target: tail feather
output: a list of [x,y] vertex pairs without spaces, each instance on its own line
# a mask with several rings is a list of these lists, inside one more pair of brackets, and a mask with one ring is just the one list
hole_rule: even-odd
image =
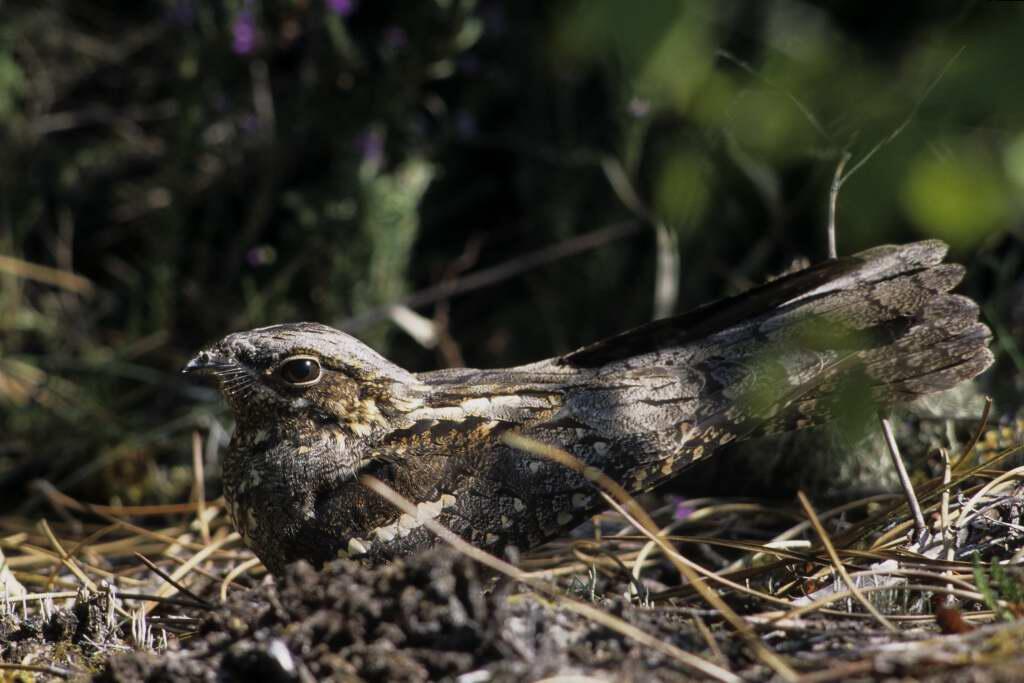
[[[788,304],[787,311],[779,316],[769,314],[757,327],[767,342],[751,353],[725,351],[730,361],[759,369],[776,367],[776,372],[761,372],[765,383],[744,389],[751,412],[748,422],[764,421],[751,429],[751,435],[787,431],[835,419],[837,412],[863,412],[868,409],[884,409],[950,388],[983,372],[993,361],[990,330],[978,320],[978,305],[964,296],[948,293],[963,277],[963,268],[953,264],[943,264],[904,274],[885,268],[885,280],[861,280],[851,289],[835,289]],[[724,352],[711,344],[711,355]]]
[[[760,435],[795,430],[853,414],[869,416],[880,410],[952,387],[983,372],[993,361],[990,330],[978,321],[979,307],[970,299],[950,292],[964,278],[963,266],[942,263],[947,246],[935,240],[900,246],[884,246],[808,269],[680,317],[653,323],[563,357],[560,363],[581,368],[598,366],[613,391],[621,391],[614,418],[646,434],[635,443],[665,443],[671,434],[676,446],[635,480],[645,488],[658,483],[723,443]],[[632,400],[632,389],[615,389],[617,380],[622,386],[658,386],[660,401]],[[677,385],[666,384],[666,376],[675,376]]]
[[688,347],[698,349],[712,339],[748,339],[751,332],[770,332],[812,315],[821,316],[824,322],[835,320],[847,326],[869,326],[878,320],[887,320],[919,310],[935,295],[949,291],[963,278],[963,267],[956,264],[941,264],[949,247],[937,239],[904,245],[889,245],[876,247],[852,256],[827,261],[779,278],[736,296],[702,306],[682,315],[653,322],[587,346],[557,359],[557,364],[577,368],[603,367],[663,351],[670,351]]

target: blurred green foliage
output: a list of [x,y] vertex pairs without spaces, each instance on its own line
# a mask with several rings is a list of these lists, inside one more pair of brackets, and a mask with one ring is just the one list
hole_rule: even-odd
[[[829,184],[843,151],[853,154],[839,201],[840,250],[847,252],[881,242],[940,236],[977,263],[975,285],[1009,338],[1006,355],[1019,359],[1011,331],[1024,327],[1015,257],[1024,197],[1024,87],[1018,77],[1024,14],[1017,3],[938,3],[919,0],[883,7],[859,2],[622,0],[425,0],[415,3],[375,0],[148,0],[137,2],[42,0],[0,4],[0,256],[0,490],[22,490],[27,479],[40,475],[92,499],[142,500],[181,497],[191,428],[219,418],[212,393],[179,380],[175,371],[197,345],[233,330],[287,320],[314,319],[338,325],[377,318],[353,331],[413,370],[460,362],[475,365],[510,364],[560,352],[650,318],[654,285],[659,243],[679,250],[678,307],[686,308],[750,285],[801,257],[822,257]],[[377,312],[405,295],[622,221],[664,225],[676,238],[656,241],[652,229],[419,310],[435,320],[441,343],[424,349]]]
[[[1016,567],[1005,567],[996,560],[987,565],[983,563],[979,552],[975,551],[973,557],[973,575],[979,592],[983,597],[985,605],[1003,621],[1011,622],[1019,618],[1021,611],[1024,611],[1024,574]],[[1000,603],[1009,603],[1008,606]]]

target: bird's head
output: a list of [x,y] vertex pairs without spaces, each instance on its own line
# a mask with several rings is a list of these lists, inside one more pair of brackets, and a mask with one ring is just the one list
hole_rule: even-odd
[[210,376],[215,380],[239,423],[260,427],[262,422],[279,418],[301,418],[347,426],[357,433],[387,419],[390,412],[410,410],[415,395],[416,377],[393,364],[353,337],[330,327],[315,323],[288,323],[235,333],[200,351],[183,369],[184,373]]

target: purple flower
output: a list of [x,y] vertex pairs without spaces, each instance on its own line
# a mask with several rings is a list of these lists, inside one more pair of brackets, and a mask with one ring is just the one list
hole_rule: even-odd
[[332,12],[343,17],[347,17],[354,13],[356,6],[355,0],[327,0],[326,3],[328,9]]
[[250,248],[246,253],[246,262],[253,268],[272,264],[276,261],[277,255],[275,248],[269,245],[260,245]]
[[383,163],[384,155],[384,136],[379,130],[372,128],[359,135],[356,139],[356,144],[359,150],[363,163],[378,167]]
[[686,500],[679,500],[676,505],[673,515],[674,519],[678,521],[682,521],[686,519],[695,512],[695,508],[686,504]]
[[232,33],[233,39],[232,48],[235,53],[239,55],[248,55],[253,51],[256,41],[256,29],[254,20],[252,14],[249,10],[241,10],[235,17],[232,27]]

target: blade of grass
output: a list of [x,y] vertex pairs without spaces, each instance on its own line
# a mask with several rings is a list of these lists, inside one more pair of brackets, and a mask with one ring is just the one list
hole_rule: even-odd
[[993,403],[992,397],[986,396],[984,398],[985,402],[982,415],[977,429],[972,439],[965,448],[963,453],[959,456],[951,468],[955,472],[960,466],[973,452],[980,440],[988,424],[990,413]]
[[237,565],[226,574],[220,586],[220,601],[223,605],[227,600],[227,593],[229,585],[236,579],[248,570],[261,564],[259,558],[254,557]]
[[[674,659],[688,668],[701,673],[714,680],[732,683],[743,683],[741,679],[729,671],[663,641],[628,623],[593,606],[565,596],[557,587],[528,577],[516,567],[470,544],[434,519],[425,518],[422,523],[435,535],[461,553],[515,580],[526,584],[538,592],[555,598],[560,606],[592,620]],[[359,479],[360,483],[406,514],[416,515],[416,506],[377,478],[363,474]]]
[[751,626],[726,604],[722,598],[707,585],[696,571],[661,537],[657,535],[657,526],[645,511],[622,486],[597,469],[588,465],[561,449],[510,431],[503,436],[503,442],[512,447],[556,462],[574,471],[599,488],[604,499],[634,524],[638,530],[659,545],[676,568],[707,602],[718,610],[747,643],[757,658],[787,681],[794,681],[799,677],[781,658],[764,645]]
[[809,500],[803,491],[798,491],[798,497],[800,502],[820,539],[837,572],[855,597],[869,613],[873,615],[882,626],[893,633],[897,632],[895,626],[884,617],[865,597],[850,576],[838,555],[826,531],[815,513]]
[[196,506],[196,516],[199,526],[202,540],[204,544],[210,544],[210,535],[209,522],[206,516],[205,482],[202,439],[198,430],[192,432],[192,450],[193,472],[194,479],[192,496]]
[[[135,557],[145,564],[150,569],[168,583],[195,602],[197,606],[208,609],[213,609],[213,605],[199,596],[163,570],[157,565],[140,553],[135,553]],[[156,596],[156,598],[161,598],[164,596]]]

